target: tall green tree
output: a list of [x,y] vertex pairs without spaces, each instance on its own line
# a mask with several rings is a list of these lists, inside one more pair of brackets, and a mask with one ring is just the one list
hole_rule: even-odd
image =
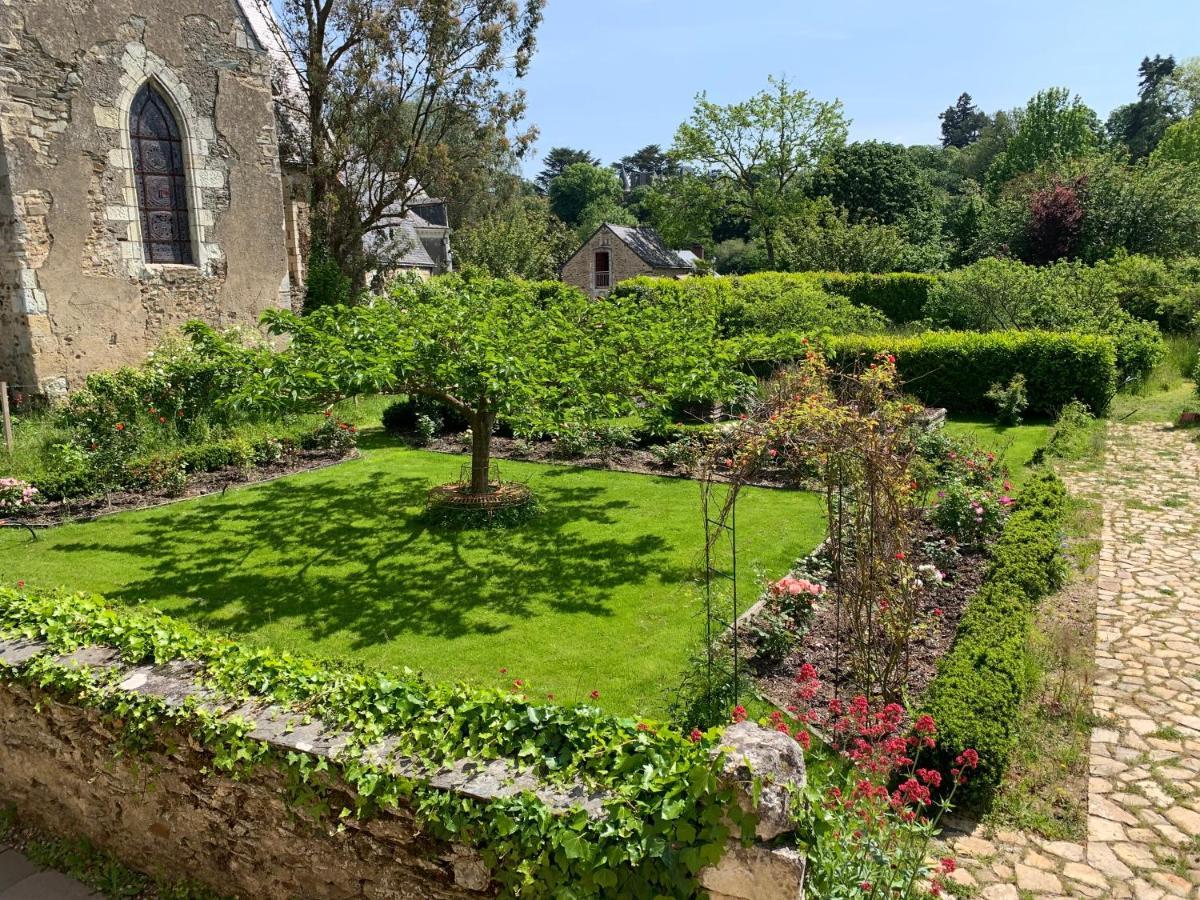
[[896,225],[926,217],[938,207],[938,194],[928,177],[904,146],[887,142],[868,141],[853,143],[834,149],[828,163],[814,178],[812,192],[816,196],[827,195],[835,205],[845,210],[852,223],[871,221],[887,225]]
[[1156,56],[1152,59],[1145,56],[1139,67],[1139,100],[1114,109],[1106,123],[1107,131],[1112,139],[1125,145],[1134,159],[1140,159],[1150,154],[1171,124],[1181,118],[1169,88],[1172,76],[1177,67],[1174,57]]
[[993,192],[1017,175],[1035,170],[1045,163],[1088,155],[1099,149],[1101,129],[1096,114],[1066,88],[1052,88],[1037,93],[1017,115],[1016,130],[1003,151],[997,155],[987,172],[987,181]]
[[622,188],[618,177],[612,169],[581,162],[569,166],[549,184],[549,206],[555,214],[571,228],[578,228],[586,210],[619,208],[622,197]]
[[827,102],[816,100],[803,90],[793,88],[784,77],[772,77],[767,88],[744,102],[722,105],[710,101],[705,93],[698,94],[691,117],[677,128],[671,156],[711,176],[720,184],[731,211],[749,221],[754,234],[762,240],[769,267],[777,264],[777,229],[784,218],[807,203],[806,182],[833,150],[845,143],[848,128],[840,101]]
[[509,85],[525,74],[534,49],[536,31],[542,19],[543,0],[457,0],[453,4],[402,0],[280,0],[273,11],[270,0],[257,0],[286,58],[280,80],[280,102],[292,144],[311,171],[312,238],[359,288],[370,270],[385,269],[408,249],[387,239],[389,214],[415,197],[420,181],[447,183],[465,153],[491,157],[499,147],[521,151],[533,140],[534,132],[511,132],[524,113],[524,94]]
[[674,170],[674,166],[669,157],[658,144],[650,144],[633,153],[622,158],[620,162],[629,171],[656,177],[666,176]]
[[564,173],[566,169],[575,164],[584,164],[592,166],[600,166],[600,160],[588,151],[566,147],[553,147],[543,159],[543,169],[536,178],[535,182],[542,193],[548,193],[554,180]]
[[963,149],[978,140],[983,130],[990,122],[990,118],[975,105],[970,94],[965,92],[960,95],[955,103],[939,115],[941,122],[942,146]]

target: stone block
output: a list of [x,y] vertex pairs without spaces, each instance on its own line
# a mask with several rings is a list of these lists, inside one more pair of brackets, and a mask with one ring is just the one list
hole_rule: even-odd
[[[803,752],[795,740],[783,733],[765,729],[752,722],[741,722],[728,727],[723,734],[721,746],[728,751],[725,759],[724,778],[738,787],[740,805],[757,816],[756,836],[761,840],[770,840],[793,829],[791,810],[791,789],[802,787],[806,781],[805,766]],[[755,781],[761,782],[757,807],[752,800]]]
[[702,871],[699,879],[701,884],[709,893],[712,900],[802,900],[804,893],[805,858],[794,848],[770,849],[758,846],[745,847],[736,845],[729,848],[719,863]]

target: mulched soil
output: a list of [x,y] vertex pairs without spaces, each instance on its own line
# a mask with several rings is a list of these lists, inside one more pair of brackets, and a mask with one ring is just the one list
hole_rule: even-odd
[[[905,681],[904,694],[906,708],[913,708],[936,675],[938,661],[949,650],[966,606],[981,584],[987,568],[987,556],[979,550],[962,550],[952,565],[939,565],[945,576],[944,583],[923,590],[920,600],[919,621],[931,623],[912,642]],[[849,669],[843,634],[839,641],[837,614],[831,590],[817,606],[810,629],[798,647],[779,665],[767,671],[757,672],[755,678],[761,693],[782,708],[793,702],[796,673],[805,662],[814,665],[822,686],[812,705],[820,706],[836,696],[844,700],[864,692]],[[935,562],[922,549],[923,542],[938,542],[944,536],[922,516],[908,558],[914,567]],[[941,617],[933,615],[935,609],[942,609]]]
[[[556,457],[554,442],[549,440],[528,442],[494,435],[491,446],[493,459],[531,462],[635,473],[676,478],[698,478],[698,472],[691,468],[667,465],[658,460],[650,449],[638,448],[614,448],[605,455],[594,455],[570,458]],[[469,451],[455,435],[439,436],[422,449],[449,454],[468,455]],[[794,488],[798,486],[786,480],[782,475],[776,476],[767,471],[760,479],[748,482],[751,486],[775,488]]]
[[298,451],[274,463],[247,468],[229,467],[212,472],[195,473],[188,476],[186,488],[180,493],[172,495],[153,491],[116,491],[106,496],[40,503],[32,513],[11,519],[22,526],[48,527],[71,522],[88,521],[118,512],[155,507],[216,493],[223,493],[229,486],[255,484],[302,472],[328,467],[351,457],[335,450]]

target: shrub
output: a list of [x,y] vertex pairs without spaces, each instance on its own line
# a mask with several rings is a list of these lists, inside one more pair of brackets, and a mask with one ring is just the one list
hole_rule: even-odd
[[857,305],[878,309],[894,324],[906,324],[923,319],[929,292],[935,280],[933,275],[903,272],[883,274],[822,272],[810,274],[823,290],[849,299]]
[[1014,426],[1020,423],[1022,414],[1028,405],[1028,397],[1026,389],[1026,380],[1024,374],[1018,373],[1012,377],[1007,386],[997,383],[990,388],[985,396],[996,404],[998,423],[1005,426]]
[[1096,424],[1096,419],[1082,403],[1074,401],[1063,407],[1052,429],[1045,445],[1040,452],[1042,456],[1063,459],[1080,459],[1092,449],[1092,437]]
[[955,479],[947,483],[938,493],[938,502],[931,512],[934,524],[961,544],[969,546],[982,546],[999,531],[1003,523],[1004,508],[1009,498],[1005,497],[997,498],[990,490],[983,490],[964,484],[961,480]]
[[7,477],[0,479],[0,516],[18,514],[24,512],[33,507],[39,492],[34,486],[22,480]]
[[[986,394],[994,383],[1008,383],[1018,371],[1026,376],[1031,414],[1053,415],[1070,400],[1079,399],[1097,414],[1104,414],[1117,388],[1114,341],[1099,335],[1018,331],[1014,332],[929,332],[909,337],[848,335],[831,337],[824,341],[829,360],[841,370],[867,366],[878,353],[894,353],[903,388],[927,405],[946,408],[954,412],[989,412],[993,407]],[[808,349],[808,339],[794,333],[742,338],[731,342],[732,350],[751,371],[762,378],[802,357]]]
[[939,663],[938,672],[925,697],[924,706],[940,725],[939,758],[945,768],[968,747],[978,750],[982,761],[978,779],[969,786],[968,793],[975,801],[983,801],[1004,775],[1016,738],[1017,715],[1032,682],[1028,643],[1034,606],[1041,597],[1060,586],[1065,576],[1060,533],[1067,506],[1065,487],[1052,471],[1036,472],[1019,495],[1018,504],[995,547],[985,583],[969,603],[958,628],[953,648]]
[[609,296],[617,300],[631,298],[643,303],[682,305],[714,315],[721,335],[727,337],[755,333],[771,334],[784,330],[842,333],[878,333],[888,325],[886,318],[877,310],[853,303],[845,297],[826,292],[807,274],[764,273],[726,278],[697,278],[681,280],[642,277],[621,282]]
[[338,419],[330,411],[326,411],[324,421],[301,439],[301,446],[307,450],[331,450],[347,454],[357,446],[357,426]]
[[960,330],[1040,329],[1110,335],[1115,341],[1117,370],[1122,380],[1140,381],[1147,377],[1165,350],[1156,325],[1135,318],[1121,307],[1115,282],[1105,268],[1065,262],[1043,267],[1028,266],[1018,262],[990,258],[938,277],[931,289],[925,312],[934,324]]

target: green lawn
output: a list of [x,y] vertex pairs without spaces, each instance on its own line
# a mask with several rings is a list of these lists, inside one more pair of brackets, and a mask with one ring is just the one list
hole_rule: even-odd
[[956,418],[948,421],[945,427],[948,434],[957,437],[974,437],[981,446],[998,454],[1008,467],[1012,483],[1021,485],[1028,473],[1027,465],[1037,450],[1044,445],[1048,437],[1051,425],[1042,423],[1024,424],[1010,427],[998,426],[993,420]]
[[[15,529],[0,530],[0,581],[97,591],[126,604],[144,603],[205,626],[271,646],[376,665],[408,665],[439,680],[464,679],[493,685],[519,677],[569,703],[599,689],[602,705],[620,712],[658,712],[700,628],[695,587],[703,546],[697,482],[515,462],[500,463],[506,478],[529,481],[547,510],[533,522],[505,532],[431,532],[420,515],[426,488],[458,476],[463,459],[387,445],[383,438],[368,434],[363,458],[319,471],[148,511],[126,513],[47,531],[35,545]],[[738,537],[741,587],[752,600],[758,571],[776,577],[821,539],[824,521],[816,495],[747,489],[739,506]]]

